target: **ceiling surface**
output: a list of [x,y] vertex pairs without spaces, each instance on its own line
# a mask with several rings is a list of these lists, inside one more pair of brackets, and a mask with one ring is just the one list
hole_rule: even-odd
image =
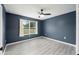
[[[76,10],[76,5],[74,4],[4,4],[4,6],[6,10],[6,12],[20,15],[29,17],[38,19],[43,20],[48,18],[53,17],[67,13],[71,12]],[[40,18],[38,17],[39,15],[40,9],[44,9],[44,13],[51,13],[51,15],[45,16]]]

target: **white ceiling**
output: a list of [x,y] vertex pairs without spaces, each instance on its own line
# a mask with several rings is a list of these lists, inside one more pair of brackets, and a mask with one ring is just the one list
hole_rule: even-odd
[[40,20],[46,19],[52,17],[56,16],[67,13],[71,12],[76,10],[76,5],[72,4],[4,4],[4,6],[7,12],[11,13],[25,16],[33,18],[39,19],[38,16],[39,16],[38,11],[39,13],[40,9],[44,9],[44,12],[47,12],[53,14],[51,15],[45,16],[40,18]]

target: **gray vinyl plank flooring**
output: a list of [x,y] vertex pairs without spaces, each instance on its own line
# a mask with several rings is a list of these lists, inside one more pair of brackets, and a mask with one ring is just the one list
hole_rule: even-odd
[[49,40],[45,38],[37,37],[39,38],[34,38],[31,40],[27,40],[23,42],[17,44],[9,45],[7,46],[5,51],[5,55],[75,55],[76,54],[75,49],[75,47],[61,43],[51,40]]

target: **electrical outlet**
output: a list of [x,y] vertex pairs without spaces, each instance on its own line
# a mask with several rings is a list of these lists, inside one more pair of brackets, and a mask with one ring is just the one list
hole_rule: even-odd
[[66,39],[66,36],[64,36],[64,39]]

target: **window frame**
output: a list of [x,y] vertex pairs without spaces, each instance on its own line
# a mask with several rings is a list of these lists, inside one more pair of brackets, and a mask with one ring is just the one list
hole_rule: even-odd
[[[19,24],[20,22],[19,29],[19,36],[21,37],[27,35],[31,35],[38,34],[38,21],[32,20],[30,20],[20,19]],[[24,21],[28,21],[29,23],[29,34],[25,34],[24,35],[23,30],[21,26],[21,22]],[[35,33],[30,33],[30,22],[35,22],[36,26],[34,27],[36,28],[35,31],[36,29]],[[22,32],[21,33],[21,31],[22,31]]]

